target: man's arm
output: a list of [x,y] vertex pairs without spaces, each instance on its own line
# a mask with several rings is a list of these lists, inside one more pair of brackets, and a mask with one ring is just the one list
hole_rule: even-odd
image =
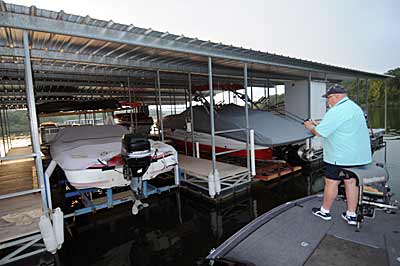
[[309,130],[313,135],[320,137],[321,135],[315,130],[316,122],[312,120],[307,120],[309,121],[305,121],[304,124],[305,128]]

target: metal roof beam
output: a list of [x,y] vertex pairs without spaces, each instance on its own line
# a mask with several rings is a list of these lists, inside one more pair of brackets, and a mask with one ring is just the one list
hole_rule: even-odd
[[[202,67],[188,67],[177,65],[170,64],[166,64],[154,62],[138,61],[114,58],[114,57],[95,56],[80,54],[76,54],[63,52],[47,51],[31,49],[31,58],[38,58],[61,61],[68,61],[84,63],[91,64],[95,64],[107,66],[114,66],[127,67],[151,70],[155,70],[159,69],[161,71],[182,72],[186,73],[189,72],[202,74],[206,73],[206,68]],[[23,57],[23,49],[19,48],[12,48],[0,47],[0,56],[10,56]]]
[[[169,63],[165,63],[142,61],[137,61],[99,56],[93,56],[81,54],[65,53],[51,51],[35,50],[31,49],[31,55],[32,59],[39,58],[66,62],[64,61],[78,62],[84,64],[96,64],[100,66],[110,66],[129,67],[141,69],[145,69],[152,71],[159,69],[162,71],[171,72],[191,73],[194,75],[207,75],[207,68],[200,66],[190,66],[176,65]],[[254,72],[253,79],[259,79],[266,80],[267,78],[274,79],[292,80],[299,79],[304,79],[304,77],[292,75],[281,75],[273,73]],[[215,67],[213,76],[219,77],[241,78],[241,71],[237,70],[229,69],[220,70],[222,69]],[[0,47],[0,56],[8,56],[21,57],[23,54],[23,49],[17,48],[12,48]],[[34,63],[33,67],[39,68]],[[105,73],[104,71],[100,70],[99,73]],[[48,67],[50,72],[52,67]],[[87,69],[86,69],[83,71],[92,71]],[[60,71],[65,72],[61,68]],[[95,72],[96,70],[91,70]]]
[[[254,63],[266,65],[271,65],[309,71],[320,72],[335,74],[341,74],[347,76],[357,76],[361,78],[384,78],[385,75],[370,73],[338,67],[302,60],[290,60],[290,58],[264,53],[247,54],[243,52],[245,49],[235,51],[228,49],[222,49],[205,46],[203,44],[213,44],[210,42],[204,42],[199,45],[191,45],[186,42],[173,40],[151,36],[152,29],[148,29],[144,34],[135,33],[107,28],[102,28],[101,30],[97,27],[83,23],[78,23],[67,21],[62,21],[48,18],[8,12],[0,12],[0,27],[6,27],[59,34],[70,36],[76,36],[84,38],[107,41],[124,44],[141,46],[146,47],[165,50],[169,50],[181,53],[187,53],[194,54],[206,57],[221,58],[235,60],[247,63]],[[182,69],[185,72],[195,72],[190,70]]]

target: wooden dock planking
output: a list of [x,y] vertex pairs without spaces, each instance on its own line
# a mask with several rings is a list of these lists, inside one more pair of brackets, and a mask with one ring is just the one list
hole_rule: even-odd
[[[128,191],[125,191],[117,193],[113,193],[113,197],[112,195],[113,200],[133,200],[133,192],[130,190],[126,190]],[[94,204],[103,204],[107,202],[107,196],[103,196],[105,197],[96,198],[98,199],[93,199],[92,202]]]
[[264,181],[268,181],[285,176],[286,175],[296,172],[301,170],[303,168],[300,166],[295,166],[293,167],[286,165],[279,167],[275,165],[272,165],[267,169],[264,168],[263,174],[262,172],[261,174],[259,170],[257,174],[255,177],[256,179]]
[[[36,177],[34,162],[34,158],[25,158],[27,159],[22,159],[6,161],[1,162],[0,167],[0,195],[11,193],[27,190],[33,189]],[[31,147],[19,147],[17,148],[12,148],[7,154],[7,156],[12,156],[19,155],[28,154],[32,153]]]
[[[26,195],[0,200],[0,243],[35,233],[39,231],[38,223],[41,212],[41,196],[39,192],[38,193]],[[19,225],[15,222],[6,221],[7,217],[16,217],[19,223],[22,221],[26,223]]]
[[[211,171],[212,167],[212,161],[205,159],[192,157],[179,154],[179,166],[182,171],[189,175],[201,178],[207,179]],[[230,164],[220,162],[216,162],[216,167],[218,171],[220,179],[225,178],[223,177],[233,176],[247,172],[247,168]]]

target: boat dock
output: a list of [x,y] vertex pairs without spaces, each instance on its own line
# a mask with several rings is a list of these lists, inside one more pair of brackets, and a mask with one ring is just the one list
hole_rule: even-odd
[[[320,119],[326,111],[326,103],[320,97],[326,90],[328,84],[344,81],[357,81],[358,91],[365,80],[365,99],[368,104],[368,81],[373,79],[386,80],[386,75],[333,66],[181,35],[109,21],[55,11],[7,3],[0,1],[0,117],[0,132],[4,149],[0,149],[0,193],[1,221],[0,249],[4,257],[0,259],[0,264],[6,264],[43,251],[44,243],[37,224],[40,215],[54,226],[53,212],[58,208],[70,211],[70,199],[77,200],[77,207],[60,219],[93,212],[97,210],[111,208],[114,204],[131,201],[130,190],[133,168],[139,165],[134,159],[126,172],[127,160],[119,159],[117,166],[105,164],[109,150],[101,150],[93,163],[88,165],[82,170],[97,170],[94,175],[78,173],[75,180],[82,181],[81,175],[90,181],[68,186],[67,170],[57,166],[56,159],[49,162],[43,154],[45,145],[59,130],[72,127],[76,121],[84,121],[94,127],[101,115],[104,125],[116,129],[117,120],[126,120],[126,132],[137,133],[138,121],[134,114],[116,116],[128,107],[132,110],[147,109],[146,117],[150,118],[149,106],[154,106],[152,113],[156,135],[151,137],[169,144],[165,115],[177,116],[177,109],[185,107],[186,111],[181,124],[186,152],[168,166],[161,159],[177,155],[177,147],[172,147],[165,157],[144,156],[148,167],[138,168],[144,175],[152,163],[159,163],[162,174],[169,175],[174,172],[171,184],[155,188],[149,180],[139,180],[137,188],[145,197],[182,186],[195,193],[200,193],[213,200],[224,199],[247,189],[254,180],[270,181],[301,170],[301,166],[271,162],[275,159],[290,158],[289,152],[296,154],[303,148],[309,150],[320,148],[321,142],[307,136],[294,139],[294,133],[304,130],[303,119]],[[9,117],[11,113],[23,111],[31,147],[15,148],[10,140],[21,132],[12,128]],[[270,111],[281,107],[279,119],[296,124],[296,131],[286,126],[278,127],[260,120]],[[50,120],[51,114],[77,116],[61,127],[45,129],[44,124]],[[98,177],[106,171],[113,171],[102,184],[120,177],[122,181],[111,188],[99,185]],[[235,112],[227,111],[225,116],[217,114],[221,106],[232,106]],[[284,105],[278,101],[278,88],[284,88]],[[100,100],[116,103],[118,107],[98,106]],[[228,155],[243,156],[240,164],[227,159]],[[196,108],[202,110],[204,115],[196,120],[193,113]],[[73,159],[92,158],[87,155],[73,154]],[[262,134],[255,132],[258,123],[263,125]],[[257,161],[257,156],[264,156],[269,163]],[[285,141],[275,142],[282,135],[287,135]],[[209,157],[193,156],[205,151]],[[258,114],[258,118],[251,119],[249,113]],[[200,142],[195,140],[196,134],[203,138]],[[85,141],[94,134],[83,135]],[[61,172],[51,177],[52,171]],[[55,197],[61,202],[51,202]],[[60,110],[50,113],[51,108]],[[273,132],[276,138],[267,135]],[[295,119],[288,114],[296,114]],[[186,145],[191,140],[191,148]]]
[[[2,161],[0,164],[0,195],[22,191],[37,188],[37,179],[35,166],[33,158],[23,158],[14,160]],[[18,147],[16,148],[12,148],[8,151],[7,156],[11,157],[23,155],[28,155],[32,153],[32,147]]]
[[243,187],[247,188],[251,181],[248,177],[248,169],[244,167],[217,161],[215,168],[217,172],[214,176],[216,178],[211,178],[213,169],[211,160],[183,155],[179,155],[179,163],[181,172],[183,176],[181,181],[183,186],[193,191],[198,191],[207,195],[211,198],[215,198],[216,195],[225,195],[230,194],[230,195],[243,189]]
[[[22,244],[20,251],[23,251],[33,244],[41,240],[41,237],[38,224],[40,216],[42,215],[42,207],[41,196],[39,191],[25,195],[24,191],[33,191],[38,190],[37,178],[34,160],[33,158],[24,158],[32,154],[32,147],[18,147],[9,149],[6,155],[7,158],[18,158],[13,160],[3,160],[0,164],[0,195],[7,195],[7,197],[0,196],[0,248],[7,248],[17,244]],[[0,264],[13,261],[18,252],[8,255],[0,260]],[[44,245],[42,247],[22,256],[37,254],[44,251]],[[24,240],[15,240],[25,238]]]

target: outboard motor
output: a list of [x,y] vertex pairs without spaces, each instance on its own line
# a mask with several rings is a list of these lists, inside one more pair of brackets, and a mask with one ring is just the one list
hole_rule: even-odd
[[151,148],[149,140],[139,135],[135,134],[125,134],[122,138],[122,150],[121,154],[123,159],[125,163],[124,168],[124,175],[125,179],[130,180],[134,177],[138,178],[143,176],[149,167],[151,163]]
[[150,166],[152,157],[151,150],[151,145],[149,140],[137,134],[125,134],[122,138],[122,149],[121,154],[123,159],[125,163],[123,169],[124,178],[131,181],[130,187],[133,192],[133,197],[134,203],[132,208],[132,212],[135,216],[139,211],[141,209],[149,205],[141,202],[142,194],[142,178]]

